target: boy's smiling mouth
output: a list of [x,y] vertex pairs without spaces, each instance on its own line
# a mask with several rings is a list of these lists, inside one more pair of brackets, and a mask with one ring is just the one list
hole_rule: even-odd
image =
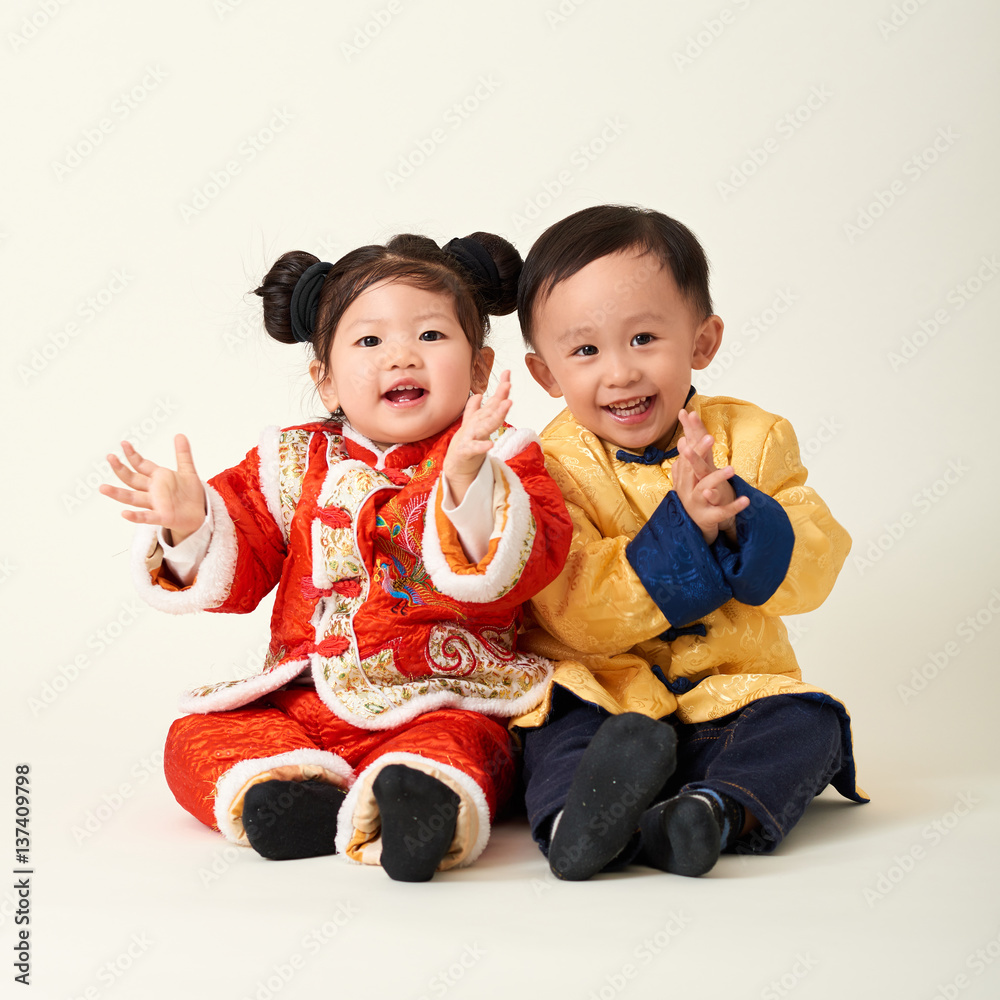
[[630,420],[644,415],[652,406],[655,396],[639,396],[601,407],[617,420]]

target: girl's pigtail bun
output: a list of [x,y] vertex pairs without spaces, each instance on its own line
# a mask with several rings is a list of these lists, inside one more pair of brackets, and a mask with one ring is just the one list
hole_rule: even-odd
[[523,263],[521,256],[512,244],[498,235],[482,232],[476,232],[464,238],[451,240],[441,248],[456,261],[482,299],[487,313],[491,315],[507,315],[516,309],[518,281]]
[[291,313],[292,294],[300,278],[307,269],[320,261],[315,255],[302,251],[292,251],[282,255],[271,267],[254,293],[263,299],[263,316],[265,329],[270,336],[280,342],[290,344],[302,342],[293,332]]

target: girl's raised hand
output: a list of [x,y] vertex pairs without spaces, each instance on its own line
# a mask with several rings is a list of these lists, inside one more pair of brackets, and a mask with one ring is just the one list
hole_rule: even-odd
[[205,491],[195,469],[189,443],[184,435],[177,434],[174,441],[177,466],[176,471],[159,465],[143,457],[125,440],[121,444],[131,469],[111,453],[106,457],[117,476],[129,489],[102,484],[98,490],[105,496],[140,509],[123,511],[122,516],[133,523],[159,525],[169,530],[175,545],[194,532],[203,523],[206,513]]
[[499,384],[495,393],[486,400],[480,393],[470,397],[463,414],[461,426],[452,439],[444,460],[443,473],[447,481],[449,490],[456,506],[462,502],[466,492],[478,474],[487,453],[492,446],[491,435],[502,426],[504,419],[513,404],[509,397],[511,388],[510,371],[506,370],[501,373]]

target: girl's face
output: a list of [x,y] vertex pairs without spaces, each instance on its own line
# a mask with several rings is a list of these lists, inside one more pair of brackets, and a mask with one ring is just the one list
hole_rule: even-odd
[[309,368],[323,403],[332,413],[339,405],[354,428],[382,448],[421,440],[444,430],[462,414],[471,391],[482,392],[486,385],[493,353],[486,347],[474,365],[472,346],[460,325],[451,295],[414,287],[390,279],[373,285],[357,297],[344,312],[333,335],[325,376],[320,378],[320,362],[314,359]]

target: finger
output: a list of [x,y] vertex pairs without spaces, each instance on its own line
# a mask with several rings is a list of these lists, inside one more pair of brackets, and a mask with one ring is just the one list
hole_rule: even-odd
[[107,484],[100,484],[98,489],[101,494],[124,504],[148,509],[152,509],[148,493],[127,490]]
[[700,479],[716,471],[714,464],[701,455],[685,436],[678,440],[678,453],[683,455],[690,465],[695,476]]
[[197,475],[194,464],[189,442],[185,435],[181,434],[177,434],[174,440],[176,463],[177,461],[177,472],[192,475]]
[[145,490],[148,485],[148,477],[134,471],[120,461],[116,455],[109,453],[106,457],[112,469],[118,478],[127,485],[135,489]]
[[122,441],[121,445],[126,458],[135,470],[149,477],[158,466],[153,462],[145,458],[127,441]]

